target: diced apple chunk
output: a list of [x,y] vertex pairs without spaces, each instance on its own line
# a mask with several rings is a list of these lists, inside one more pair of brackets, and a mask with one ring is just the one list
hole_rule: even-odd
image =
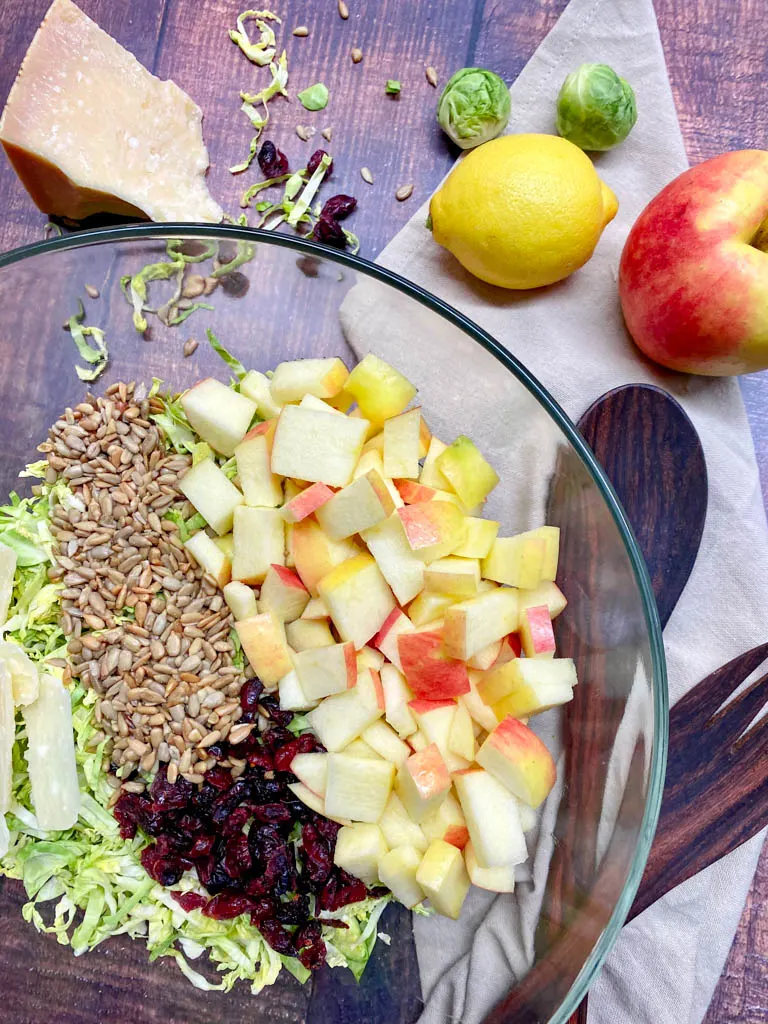
[[380,755],[369,746],[362,738],[358,737],[350,742],[343,750],[344,753],[352,756],[376,759],[380,759]]
[[560,528],[546,525],[538,528],[530,532],[535,536],[543,540],[545,544],[545,551],[541,574],[542,581],[554,582],[556,578],[559,556]]
[[509,588],[497,588],[454,605],[446,611],[444,633],[446,651],[455,658],[467,660],[493,642],[501,639],[518,628],[519,620],[519,605],[517,592]]
[[523,609],[521,613],[520,634],[523,649],[527,658],[553,658],[555,651],[555,639],[548,607],[543,605]]
[[289,622],[299,618],[309,601],[310,596],[297,574],[290,569],[280,564],[274,564],[269,566],[260,591],[260,607],[262,611],[271,611],[284,622]]
[[227,557],[232,560],[234,553],[234,544],[232,532],[230,532],[220,536],[218,535],[213,538],[214,542]]
[[478,681],[484,677],[482,672],[471,671],[468,673],[470,682],[470,691],[459,698],[459,702],[464,704],[473,720],[479,727],[488,732],[495,728],[498,723],[496,716],[492,708],[485,703],[480,696],[477,689]]
[[298,619],[286,625],[286,633],[289,644],[294,651],[299,652],[332,646],[337,642],[330,630],[327,620],[310,620]]
[[499,482],[499,476],[482,455],[475,444],[468,437],[461,435],[436,458],[436,466],[449,482],[452,490],[457,494],[465,506],[470,509],[482,504]]
[[291,526],[291,548],[296,570],[302,581],[312,596],[318,596],[317,585],[322,578],[330,573],[333,568],[360,553],[360,548],[350,539],[335,541],[328,538],[316,522],[310,518]]
[[464,816],[459,803],[453,792],[449,792],[445,800],[437,810],[422,822],[421,826],[425,835],[430,842],[439,839],[449,843],[462,851],[468,843],[469,835]]
[[411,818],[396,793],[392,792],[379,823],[389,847],[393,848],[403,845],[409,845],[422,852],[427,848],[429,842],[420,826]]
[[480,582],[480,565],[478,559],[462,558],[455,556],[448,556],[431,562],[425,569],[425,584],[428,589],[434,592],[459,597],[470,597],[477,593]]
[[343,826],[352,825],[350,820],[339,816],[335,816],[327,811],[325,801],[302,783],[289,783],[287,787],[298,799],[315,812],[320,815],[334,821]]
[[344,386],[344,390],[355,398],[363,415],[373,422],[382,423],[389,418],[397,415],[403,411],[416,394],[417,388],[398,371],[374,355],[369,352],[352,370]]
[[538,586],[542,580],[542,576],[547,543],[532,530],[512,537],[496,538],[489,553],[482,562],[481,570],[484,578],[524,589],[532,589]]
[[438,700],[455,697],[470,690],[466,667],[464,663],[445,654],[443,648],[443,634],[439,631],[403,633],[398,637],[398,648],[404,675],[409,686],[416,697],[428,700]]
[[443,474],[437,465],[437,459],[447,448],[444,442],[433,435],[431,439],[429,448],[420,474],[419,481],[422,485],[441,490],[451,490],[450,482]]
[[536,589],[520,591],[519,596],[521,610],[528,607],[534,607],[540,605],[547,605],[551,619],[555,619],[566,607],[567,601],[562,592],[555,583],[548,581],[543,581]]
[[240,383],[240,393],[255,403],[258,415],[266,419],[276,417],[282,409],[282,403],[276,402],[271,393],[269,377],[258,371],[249,371]]
[[448,748],[451,753],[460,757],[471,763],[475,758],[476,748],[471,716],[465,704],[459,702],[456,706],[454,716],[448,738]]
[[451,750],[450,737],[458,704],[453,700],[430,700],[416,699],[408,705],[415,715],[421,733],[425,736],[427,743],[436,745],[449,772],[461,771],[469,767],[469,761]]
[[383,665],[380,674],[385,705],[385,716],[386,720],[398,734],[401,739],[405,739],[417,730],[416,723],[408,704],[412,698],[412,694],[399,670],[393,665]]
[[238,480],[247,505],[265,507],[276,507],[282,503],[283,495],[281,478],[271,472],[271,446],[276,420],[270,420],[260,424],[248,433],[236,447],[234,452],[237,466]]
[[361,554],[336,567],[318,583],[318,591],[328,607],[332,620],[342,639],[352,641],[358,649],[365,645],[380,629],[395,606],[395,599],[373,557],[367,554]]
[[439,839],[432,842],[425,853],[416,874],[416,882],[422,889],[437,913],[455,920],[459,917],[464,900],[469,890],[470,882],[461,851],[449,843]]
[[327,784],[325,800],[326,809],[329,814],[347,817],[352,821],[377,823],[382,815],[391,791],[396,767],[387,761],[353,757],[342,753],[329,753],[328,760]]
[[323,483],[315,483],[290,498],[281,509],[281,513],[286,522],[294,524],[302,521],[315,512],[334,497],[334,492]]
[[241,493],[212,459],[205,459],[190,468],[180,480],[178,485],[180,490],[217,534],[222,535],[227,533],[232,529],[234,512],[237,507],[242,505],[244,499]]
[[378,864],[378,873],[381,883],[388,888],[399,902],[409,909],[413,907],[424,899],[424,892],[416,880],[417,872],[422,860],[422,854],[412,846],[403,845],[390,850],[381,857]]
[[317,521],[328,536],[335,540],[340,540],[369,529],[386,520],[394,510],[394,504],[381,476],[376,471],[371,470],[363,476],[359,477],[343,488],[317,510],[316,515]]
[[502,649],[502,641],[498,640],[492,642],[470,657],[467,661],[468,668],[485,671],[492,667],[500,656]]
[[418,407],[386,420],[383,427],[383,435],[384,439],[383,454],[384,471],[386,476],[416,480],[419,476],[420,466],[422,415]]
[[455,550],[454,554],[460,557],[484,559],[488,554],[497,536],[500,524],[495,521],[474,517],[466,517],[466,536],[464,542]]
[[235,628],[244,652],[253,670],[266,687],[274,689],[282,678],[292,670],[293,666],[283,623],[268,612],[235,623]]
[[556,779],[556,767],[550,752],[537,735],[520,722],[508,716],[491,732],[477,753],[477,762],[507,788],[520,800],[534,808],[538,807],[551,791]]
[[206,378],[182,395],[180,401],[192,429],[216,451],[228,457],[234,454],[235,447],[244,437],[256,412],[256,403],[241,393],[236,392],[219,381],[212,378]]
[[291,763],[290,769],[300,781],[321,798],[325,797],[327,781],[328,753],[301,753],[296,755]]
[[329,618],[328,610],[324,602],[320,597],[312,597],[306,606],[300,617],[306,620],[320,620]]
[[302,690],[310,700],[316,701],[336,693],[340,693],[355,686],[357,678],[357,670],[354,647],[350,642],[312,649],[308,649],[294,654],[294,665]]
[[410,817],[417,823],[422,821],[437,809],[445,799],[451,787],[451,777],[437,746],[433,742],[423,750],[411,755],[399,768],[396,785],[397,794]]
[[402,506],[403,502],[395,485],[384,473],[382,457],[380,451],[373,449],[364,449],[353,474],[353,480],[363,476],[372,471],[376,472],[381,478],[391,497],[395,508]]
[[235,509],[233,533],[234,539],[234,555],[232,567],[232,579],[251,584],[259,584],[263,582],[271,565],[283,565],[285,560],[284,523],[278,509],[271,508],[256,508],[242,505]]
[[424,587],[424,563],[412,550],[406,537],[403,525],[397,513],[393,513],[387,520],[365,531],[362,535],[364,541],[377,563],[382,574],[392,589],[398,601],[402,604],[408,604]]
[[369,425],[367,421],[288,405],[284,407],[279,416],[272,449],[272,472],[310,482],[322,482],[329,486],[343,487],[350,481],[361,451]]
[[483,867],[500,867],[522,863],[528,856],[516,798],[506,788],[485,770],[473,770],[455,775],[454,781],[473,847],[479,863]]
[[369,668],[379,671],[385,663],[384,655],[379,651],[370,646],[366,645],[358,651],[356,656],[358,671]]
[[230,559],[204,530],[200,530],[188,539],[184,546],[204,571],[215,580],[220,587],[224,587],[230,580],[232,568]]
[[310,700],[303,691],[295,669],[293,669],[279,680],[278,686],[280,707],[281,710],[297,711],[302,712],[310,710],[317,706],[317,701]]
[[481,867],[477,859],[473,846],[470,841],[464,850],[465,862],[467,870],[471,883],[479,888],[489,891],[501,893],[513,893],[515,886],[515,873],[514,866],[501,866],[490,868]]
[[399,608],[395,608],[386,619],[380,630],[372,640],[373,645],[394,665],[401,670],[401,665],[397,643],[398,636],[402,633],[414,631],[414,626],[409,617]]
[[381,716],[382,711],[362,698],[355,688],[327,698],[307,716],[313,730],[327,750],[333,752],[341,751],[362,734],[364,730]]
[[403,525],[406,538],[411,549],[423,562],[428,563],[452,553],[464,540],[466,533],[465,517],[457,507],[447,502],[435,500],[403,506],[396,511]]
[[448,608],[460,601],[460,597],[437,593],[425,589],[408,605],[408,614],[415,627],[421,627],[434,622],[443,618]]
[[312,358],[285,362],[278,364],[274,371],[270,384],[270,389],[273,399],[281,403],[298,402],[304,395],[309,394],[321,399],[333,397],[341,391],[350,373],[340,358]]
[[342,828],[337,835],[334,853],[334,864],[365,883],[369,888],[379,884],[378,864],[380,859],[387,853],[389,848],[379,824],[357,823]]
[[478,686],[479,695],[485,703],[491,705],[499,720],[509,715],[519,718],[536,714],[570,701],[573,695],[573,687],[577,681],[575,666],[571,659],[540,660],[536,659],[516,659],[488,672]]
[[250,618],[258,614],[258,607],[255,593],[249,586],[238,581],[233,581],[225,585],[222,592],[226,602],[236,621]]
[[367,728],[362,735],[362,739],[383,758],[398,766],[404,762],[411,754],[409,746],[400,739],[397,734],[386,722],[379,720]]

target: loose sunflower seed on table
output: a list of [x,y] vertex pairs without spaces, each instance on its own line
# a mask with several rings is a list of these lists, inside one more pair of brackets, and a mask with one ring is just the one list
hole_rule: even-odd
[[40,449],[47,457],[49,483],[63,476],[73,496],[67,508],[59,504],[53,511],[54,564],[48,575],[61,584],[62,625],[69,639],[67,676],[73,675],[98,696],[93,715],[107,743],[109,766],[129,792],[141,792],[147,778],[164,762],[175,776],[198,782],[210,748],[227,738],[240,717],[239,691],[251,671],[240,672],[233,663],[232,617],[214,581],[189,557],[179,537],[177,524],[163,517],[173,508],[187,519],[194,511],[177,486],[192,461],[169,450],[149,415],[160,410],[157,401],[138,397],[133,385],[113,384],[103,398],[90,397],[56,421]]

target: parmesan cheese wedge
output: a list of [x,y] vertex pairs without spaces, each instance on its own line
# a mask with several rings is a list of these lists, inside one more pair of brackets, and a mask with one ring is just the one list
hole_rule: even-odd
[[7,622],[8,612],[12,597],[12,592],[17,560],[15,551],[0,542],[0,634]]
[[72,827],[77,820],[80,808],[80,794],[77,775],[70,694],[61,681],[52,675],[44,673],[41,677],[39,695],[35,702],[24,708],[23,715],[27,731],[28,747],[26,755],[31,786],[32,801],[39,826],[42,830],[64,830]]
[[15,736],[15,714],[10,673],[6,665],[0,663],[0,858],[7,854],[9,843],[9,835],[5,819],[5,814],[10,806],[12,791],[12,752]]
[[221,221],[224,212],[209,194],[204,180],[209,161],[201,130],[202,111],[174,82],[159,80],[69,0],[54,0],[27,52],[0,121],[0,140],[13,166],[38,208],[47,213],[79,220],[97,212],[147,217],[155,221]]
[[37,699],[39,690],[39,675],[37,667],[19,645],[10,641],[0,642],[0,664],[7,669],[10,675],[13,699],[15,705],[29,705]]

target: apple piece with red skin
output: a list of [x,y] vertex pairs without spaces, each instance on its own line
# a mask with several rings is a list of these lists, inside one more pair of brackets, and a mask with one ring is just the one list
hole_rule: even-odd
[[438,492],[435,488],[429,487],[413,480],[405,479],[394,479],[393,483],[405,504],[413,504],[433,500]]
[[768,368],[768,219],[768,151],[744,150],[724,154],[695,166],[674,179],[646,207],[636,221],[625,243],[619,270],[619,293],[625,322],[634,341],[647,357],[674,370],[714,376],[748,373]]
[[285,503],[281,510],[282,515],[286,522],[294,524],[302,521],[315,512],[334,497],[334,491],[323,483],[318,482],[313,484],[301,491]]
[[294,666],[303,692],[310,701],[317,701],[332,694],[343,692],[357,683],[357,668],[354,647],[350,642],[305,650],[293,655]]
[[334,541],[327,537],[320,527],[313,519],[308,518],[291,526],[290,548],[296,571],[304,584],[312,596],[318,596],[318,582],[336,566],[360,553],[360,548],[351,540]]
[[499,587],[480,594],[476,597],[455,604],[445,613],[445,644],[447,652],[454,657],[467,660],[490,644],[517,630],[519,623],[519,606],[518,591],[508,587]]
[[521,863],[527,859],[527,850],[516,798],[495,778],[483,769],[473,769],[454,775],[454,782],[476,856],[480,866],[487,868],[507,866]]
[[336,640],[331,632],[327,619],[313,620],[298,619],[286,624],[286,633],[288,641],[292,649],[297,652],[332,646],[336,644]]
[[402,523],[408,544],[416,556],[426,563],[442,558],[449,554],[464,541],[466,534],[466,518],[456,506],[440,499],[403,506],[396,511]]
[[549,794],[556,780],[556,765],[547,747],[532,730],[508,715],[490,734],[477,752],[477,762],[499,781],[519,799],[533,808],[537,808]]
[[427,700],[439,700],[458,696],[469,691],[470,687],[465,664],[445,653],[443,645],[443,633],[437,630],[423,632],[401,633],[398,637],[398,648],[404,676],[415,697]]
[[275,367],[270,383],[270,391],[273,399],[279,403],[299,402],[307,393],[319,399],[334,397],[342,390],[350,372],[339,357],[311,358],[282,362]]
[[520,629],[520,638],[527,658],[553,658],[555,653],[555,639],[548,607],[544,605],[524,609],[521,614]]
[[386,664],[381,668],[380,677],[384,699],[386,720],[398,734],[401,739],[406,739],[416,732],[417,726],[412,713],[408,705],[413,696],[402,674],[396,666],[391,664]]
[[271,564],[261,587],[259,602],[262,611],[271,611],[284,622],[291,622],[300,617],[310,598],[309,593],[296,573],[283,565]]
[[377,648],[388,660],[400,670],[402,669],[399,653],[397,638],[403,633],[415,632],[415,627],[409,617],[397,606],[392,611],[383,624],[381,628],[372,641],[373,646]]
[[236,461],[238,481],[246,502],[249,506],[274,507],[279,506],[283,500],[282,479],[271,472],[271,451],[276,423],[276,419],[270,419],[259,424],[247,433],[235,449],[234,453]]
[[422,750],[411,755],[398,769],[395,790],[409,816],[418,824],[439,808],[451,790],[451,777],[437,746],[434,742]]
[[292,670],[293,666],[290,649],[287,642],[284,623],[268,612],[234,623],[243,650],[253,670],[265,686],[270,689],[276,688],[280,680]]
[[458,849],[463,850],[468,843],[469,835],[464,816],[460,806],[453,792],[449,792],[445,800],[437,810],[422,822],[421,828],[429,841],[440,839],[452,844]]
[[[449,772],[464,770],[471,762],[451,749],[450,738],[458,706],[456,700],[431,700],[415,699],[409,703],[409,708],[414,714],[419,726],[419,733],[425,737],[427,744],[436,744]],[[414,737],[409,737],[409,743],[414,744]]]
[[328,607],[333,624],[343,640],[352,640],[357,650],[367,644],[379,631],[396,604],[393,594],[373,557],[369,554],[359,554],[337,566],[317,583],[318,591]]
[[370,470],[340,490],[317,510],[316,519],[326,534],[334,540],[341,540],[362,532],[373,527],[387,519],[394,512],[394,503],[381,475],[376,470]]

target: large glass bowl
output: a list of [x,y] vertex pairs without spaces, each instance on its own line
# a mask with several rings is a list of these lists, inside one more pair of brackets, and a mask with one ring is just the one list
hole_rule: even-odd
[[[114,381],[162,379],[180,391],[207,374],[227,379],[227,369],[204,339],[208,327],[249,367],[265,371],[283,359],[340,354],[350,365],[367,350],[394,361],[417,384],[425,417],[436,434],[449,440],[461,432],[477,440],[502,477],[487,509],[506,535],[547,522],[562,527],[560,583],[570,605],[556,622],[560,655],[576,659],[580,681],[572,704],[533,721],[561,752],[558,787],[545,812],[536,850],[536,883],[519,881],[517,893],[474,912],[472,928],[523,929],[523,954],[512,957],[494,940],[477,946],[475,960],[489,950],[490,964],[473,964],[462,1022],[564,1022],[574,1010],[617,937],[641,878],[657,819],[664,776],[668,708],[663,648],[655,605],[642,556],[610,484],[576,429],[547,392],[510,353],[462,315],[411,283],[368,262],[293,238],[237,228],[148,225],[90,232],[26,247],[0,257],[0,492],[18,487],[17,475],[62,409],[80,402],[86,389],[75,374],[76,351],[63,325],[84,299],[87,323],[104,328],[110,351],[110,365],[94,386],[99,393]],[[261,1021],[359,1022],[395,1024],[418,1019],[423,1004],[409,913],[392,906],[380,925],[392,943],[380,942],[359,987],[345,971],[324,970],[304,989],[287,976],[255,998],[244,986],[228,994],[200,994],[163,960],[149,966],[143,945],[118,938],[79,960],[23,923],[18,911],[24,896],[18,883],[6,883],[0,897],[4,924],[0,946],[7,1012],[28,984],[28,965],[37,963],[35,1003],[40,1006],[78,1005],[77,1021],[124,1020],[130,1008],[152,1007],[152,1019],[230,1024]],[[135,331],[120,279],[164,258],[168,238],[197,238],[224,246],[223,257],[251,244],[252,258],[209,298],[214,311],[197,311],[185,324],[168,330],[154,316],[147,341]],[[420,954],[436,969],[449,969],[457,954],[452,929],[468,928],[466,916],[459,925],[442,922],[438,940],[429,921],[417,923]],[[184,342],[194,336],[201,344],[185,359]]]

